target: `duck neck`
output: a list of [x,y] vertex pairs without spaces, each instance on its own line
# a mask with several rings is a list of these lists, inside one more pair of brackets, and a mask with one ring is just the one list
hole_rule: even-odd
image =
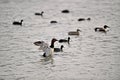
[[23,20],[21,20],[20,25],[22,25]]
[[68,43],[69,45],[70,38],[68,38]]
[[63,51],[63,46],[61,46],[60,50]]
[[54,42],[52,40],[51,43],[50,47],[53,48],[54,48]]

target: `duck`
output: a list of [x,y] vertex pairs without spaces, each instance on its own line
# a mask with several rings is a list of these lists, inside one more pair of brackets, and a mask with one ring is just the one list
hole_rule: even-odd
[[110,27],[106,25],[104,25],[102,29],[102,27],[98,27],[94,28],[95,32],[97,32],[97,31],[106,33],[108,31],[108,27],[109,29]]
[[78,31],[72,31],[68,32],[68,35],[79,35],[79,31],[82,31],[79,29],[76,30]]
[[67,38],[69,39],[61,39],[60,38],[59,43],[68,42],[68,45],[70,41],[70,37]]
[[57,38],[53,38],[51,41],[51,45],[50,46],[46,43],[43,41],[37,41],[33,43],[35,44],[33,45],[40,46],[40,49],[43,50],[44,54],[43,52],[43,57],[47,57],[52,55],[52,53],[54,50],[54,43],[59,40],[55,39]]
[[66,9],[61,11],[63,13],[69,13],[70,11]]
[[83,21],[87,20],[90,21],[92,19],[90,18],[86,18],[88,19],[83,18],[79,18],[78,21]]
[[54,48],[54,52],[62,52],[64,47],[62,44],[60,48]]
[[50,23],[57,23],[57,21],[50,21]]
[[21,25],[22,27],[22,24],[23,20],[19,21],[21,22],[15,21],[14,20],[13,25]]
[[85,18],[79,18],[78,21],[85,21]]
[[43,12],[44,14],[43,10],[41,13],[35,13],[35,15],[42,16],[43,16]]

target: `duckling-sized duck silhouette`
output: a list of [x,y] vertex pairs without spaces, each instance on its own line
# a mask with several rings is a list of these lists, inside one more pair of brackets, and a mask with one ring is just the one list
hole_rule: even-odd
[[37,41],[33,43],[37,46],[40,46],[40,49],[43,50],[44,54],[43,52],[43,57],[46,57],[51,56],[54,50],[54,43],[59,40],[55,39],[57,38],[53,38],[51,41],[51,45],[50,46],[46,43],[43,41]]
[[21,22],[15,21],[14,20],[13,25],[21,25],[22,27],[22,24],[23,20],[19,21]]
[[60,48],[54,48],[54,52],[62,52],[64,47],[62,44]]
[[60,38],[59,43],[62,43],[67,42],[69,45],[70,39],[70,37],[67,38],[69,39],[61,39]]
[[57,23],[57,21],[50,21],[51,25],[53,23]]
[[85,21],[85,18],[79,18],[78,21]]
[[43,10],[41,13],[35,13],[35,15],[39,16],[43,16],[43,12],[44,14]]
[[78,21],[83,21],[87,20],[90,21],[92,19],[90,18],[86,18],[88,19],[83,18],[79,18]]
[[61,11],[63,13],[69,13],[70,11],[66,9]]
[[68,32],[68,35],[79,35],[79,31],[82,31],[79,29],[76,30],[78,31],[72,31]]
[[103,28],[99,27],[94,28],[95,32],[97,32],[97,31],[106,33],[108,30],[108,28],[111,28],[109,26],[105,25],[104,24]]

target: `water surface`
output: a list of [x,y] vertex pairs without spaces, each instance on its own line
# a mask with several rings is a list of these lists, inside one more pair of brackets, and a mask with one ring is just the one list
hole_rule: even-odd
[[[119,22],[120,18],[120,1],[118,0],[61,0],[6,0],[0,0],[0,80],[120,80],[120,26]],[[59,39],[68,37],[68,32],[77,29],[77,28],[81,29],[80,36],[70,36],[71,38],[70,45],[66,44],[63,44],[65,47],[63,52],[57,53],[52,53],[54,54],[52,58],[42,58],[43,51],[38,50],[38,46],[33,45],[33,41],[34,42],[38,40],[43,40],[49,44],[52,38],[56,38]],[[107,34],[94,32],[94,28],[99,26],[101,27],[106,24],[111,27]],[[24,19],[23,26],[18,26],[12,25],[12,21],[21,21],[19,20]],[[86,18],[90,17],[92,21],[88,21],[78,22],[77,19],[81,17],[82,18]],[[36,12],[40,12],[42,11],[46,12],[43,17],[33,15]],[[67,14],[62,14],[60,10],[69,9],[71,13]],[[56,20],[59,22],[56,24],[50,24],[50,20]],[[56,42],[54,47],[60,47],[60,43]]]

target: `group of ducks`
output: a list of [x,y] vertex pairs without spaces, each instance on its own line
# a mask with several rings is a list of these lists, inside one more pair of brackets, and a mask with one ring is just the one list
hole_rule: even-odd
[[[38,41],[34,42],[34,45],[39,46],[40,46],[40,48],[44,53],[43,52],[43,57],[47,57],[52,55],[53,52],[59,52],[63,51],[64,46],[62,44],[60,48],[54,48],[54,44],[57,40],[59,43],[67,42],[69,45],[70,41],[70,37],[67,38],[69,39],[62,39],[58,40],[55,38],[54,37],[51,41],[51,45],[49,46],[46,42],[42,41]],[[102,32],[106,33],[108,30],[108,28],[111,28],[109,26],[105,25],[102,27],[98,27],[94,28],[95,32]],[[68,35],[80,35],[80,33],[78,33],[82,30],[78,29],[76,31],[72,31],[68,32]],[[14,20],[13,25],[18,25],[22,26],[22,24],[23,20],[19,21],[21,22],[15,21]],[[79,18],[78,21],[83,21],[87,20],[89,21],[92,19],[90,18],[86,18],[88,19],[83,18]],[[36,13],[33,15],[40,16],[42,17],[44,12],[43,11],[40,13]],[[65,13],[69,13],[70,11],[66,9],[67,10],[63,10],[60,12]],[[50,23],[57,23],[57,21],[50,21]]]
[[[51,45],[49,46],[46,42],[42,41],[37,41],[33,43],[37,46],[40,46],[40,49],[43,50],[44,54],[43,52],[43,57],[46,57],[51,56],[53,52],[62,52],[64,47],[62,44],[60,48],[54,48],[54,44],[57,40],[60,44],[61,43],[67,42],[69,45],[70,41],[70,37],[67,38],[69,39],[62,39],[58,40],[55,38],[54,37],[51,41]],[[97,27],[96,26],[95,31],[106,32],[107,27],[108,28],[110,28],[106,25],[105,24],[103,28],[99,27]],[[82,30],[78,29],[76,30],[78,31],[72,31],[68,32],[68,35],[80,35],[80,33],[78,33]]]
[[[54,44],[57,40],[59,43],[66,43],[70,44],[70,37],[67,38],[69,39],[59,39],[59,40],[55,38],[54,37],[51,41],[51,45],[49,46],[46,42],[42,41],[38,41],[34,42],[34,45],[39,46],[41,47],[39,49],[43,51],[44,53],[43,52],[43,57],[53,56],[52,55],[52,53],[55,52],[62,52],[64,47],[62,44],[60,48],[56,48],[55,49]],[[68,35],[79,35],[79,31],[81,30],[77,29],[77,31],[72,31],[68,32]]]
[[[59,43],[63,43],[67,42],[69,45],[70,41],[70,37],[67,38],[69,39],[62,39],[58,40],[55,38],[54,37],[51,41],[51,45],[49,46],[46,42],[42,41],[37,41],[33,43],[37,46],[40,46],[40,49],[43,50],[44,54],[43,52],[43,57],[47,57],[52,55],[53,52],[62,52],[64,47],[62,44],[60,48],[54,48],[54,44],[57,40]],[[110,27],[106,25],[105,24],[103,28],[99,27],[97,27],[96,26],[95,31],[106,32],[106,29]],[[68,32],[68,35],[80,35],[80,33],[78,33],[82,30],[78,29],[76,31],[72,31]]]
[[[17,21],[15,21],[14,20],[13,25],[18,25],[22,26],[23,20],[19,21],[21,22]],[[44,11],[40,12],[41,13],[37,12],[34,14],[34,15],[43,17]],[[90,18],[86,18],[88,19],[83,18],[79,18],[78,21],[83,21],[88,20],[88,21],[92,19]],[[61,13],[70,13],[70,11],[66,9],[64,10],[62,10]],[[55,20],[51,20],[53,21],[50,21],[50,23],[59,23]]]

